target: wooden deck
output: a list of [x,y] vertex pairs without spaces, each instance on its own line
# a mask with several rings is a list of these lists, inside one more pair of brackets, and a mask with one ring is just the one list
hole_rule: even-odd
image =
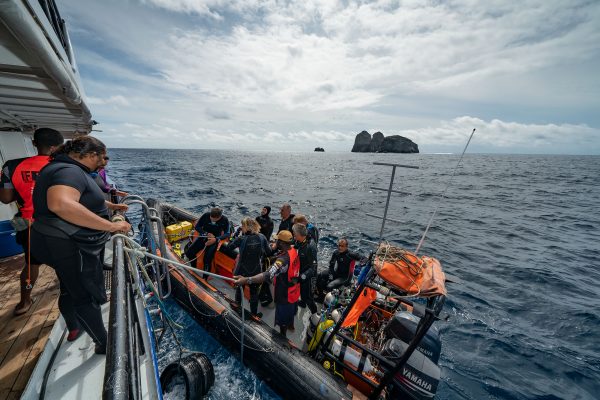
[[0,259],[0,399],[18,399],[26,385],[38,359],[45,346],[48,336],[59,314],[58,306],[59,286],[54,270],[45,265],[41,266],[38,280],[34,287],[32,296],[35,300],[29,312],[17,317],[13,316],[14,307],[20,301],[19,276],[24,262],[22,255]]

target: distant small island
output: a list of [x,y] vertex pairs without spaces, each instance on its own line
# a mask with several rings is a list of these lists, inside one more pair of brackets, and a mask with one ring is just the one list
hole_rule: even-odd
[[325,151],[324,148],[320,147],[317,147],[313,150],[316,152],[323,152]]
[[394,135],[386,137],[379,131],[374,133],[372,138],[370,133],[366,131],[362,131],[356,135],[355,141],[351,152],[382,153],[419,153],[418,145],[409,139],[399,135]]

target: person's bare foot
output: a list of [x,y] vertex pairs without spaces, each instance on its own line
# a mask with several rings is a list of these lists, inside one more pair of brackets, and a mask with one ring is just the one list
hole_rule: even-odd
[[14,314],[15,316],[19,316],[24,314],[27,313],[33,304],[34,300],[33,299],[29,299],[28,301],[23,302],[23,301],[17,304],[14,310]]

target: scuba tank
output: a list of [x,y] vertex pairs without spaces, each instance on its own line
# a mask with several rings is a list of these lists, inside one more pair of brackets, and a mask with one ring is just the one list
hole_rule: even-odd
[[[332,319],[327,319],[327,320],[320,322],[316,327],[314,334],[307,347],[309,352],[315,350],[318,345],[322,340],[324,336],[325,332],[329,332],[330,328],[332,328],[335,324]],[[307,342],[308,340],[308,332],[307,334]],[[315,315],[317,314],[313,314],[313,316]],[[312,325],[312,320],[311,323]]]
[[[361,373],[372,373],[370,372],[378,373],[379,371],[375,370],[372,365],[370,361],[370,357],[367,355],[365,359],[363,368],[359,371],[359,366],[361,362],[362,355],[362,351],[353,348],[349,346],[345,349],[343,361],[344,363],[352,366],[355,370]],[[342,346],[342,342],[336,338],[333,342],[331,350],[336,357],[340,357]]]
[[321,316],[319,313],[315,313],[310,316],[309,321],[309,325],[306,333],[305,346],[304,350],[305,352],[308,348],[308,347],[311,342],[316,330],[321,318]]

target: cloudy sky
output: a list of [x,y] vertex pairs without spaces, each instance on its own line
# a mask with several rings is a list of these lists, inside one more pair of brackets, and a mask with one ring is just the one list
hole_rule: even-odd
[[363,130],[403,135],[418,143],[422,152],[460,152],[473,128],[477,129],[470,152],[600,154],[600,2],[579,0],[392,1],[306,0],[296,2],[273,0],[128,0],[57,0],[58,6],[67,23],[89,104],[102,132],[96,134],[111,147],[204,148],[295,151],[310,151],[318,145],[330,151],[350,151],[356,133]]

